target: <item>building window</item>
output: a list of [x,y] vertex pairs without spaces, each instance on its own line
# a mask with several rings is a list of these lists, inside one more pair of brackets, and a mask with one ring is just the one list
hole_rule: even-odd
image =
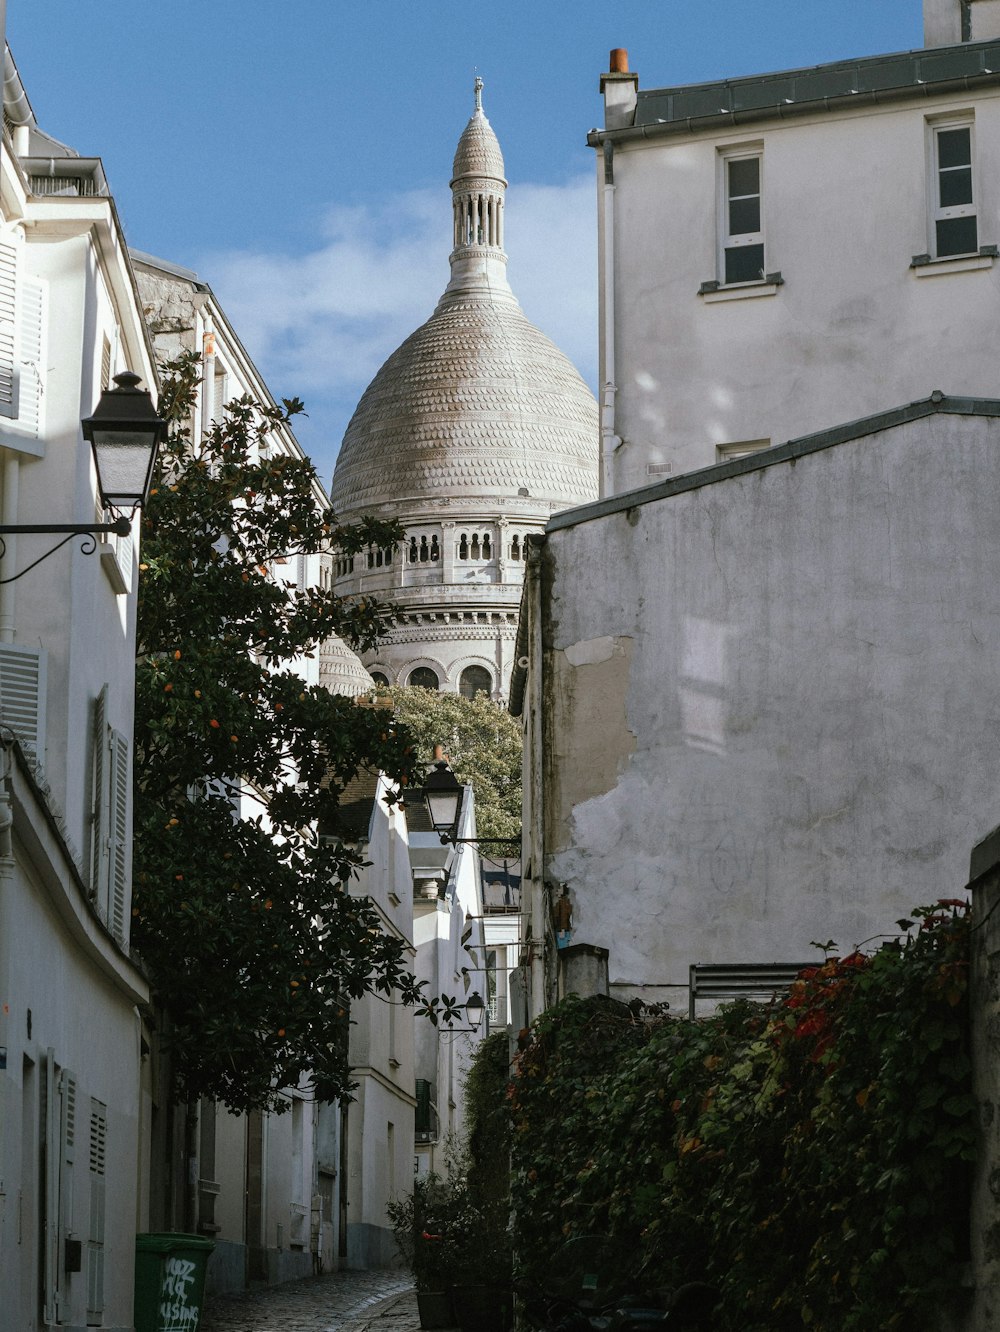
[[377,686],[384,687],[388,687],[390,682],[386,674],[380,671],[371,671],[370,673],[373,681]]
[[461,673],[459,685],[459,693],[464,697],[471,700],[479,693],[484,693],[489,697],[492,692],[492,678],[490,672],[481,666],[474,665],[466,668]]
[[439,679],[435,671],[427,667],[417,667],[408,674],[408,685],[420,687],[435,691],[439,689]]
[[764,281],[765,267],[762,209],[762,151],[741,150],[726,154],[721,158],[722,186],[720,192],[721,208],[720,225],[722,282],[727,285]]
[[933,197],[932,202],[933,252],[937,258],[976,253],[978,248],[978,235],[974,193],[972,147],[972,123],[951,123],[933,125]]
[[757,439],[716,445],[716,460],[721,463],[758,453],[770,448],[771,444],[770,439]]

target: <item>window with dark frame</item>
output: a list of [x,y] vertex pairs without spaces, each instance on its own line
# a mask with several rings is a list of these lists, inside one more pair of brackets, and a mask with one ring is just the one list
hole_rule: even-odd
[[934,160],[935,172],[934,225],[935,254],[939,258],[976,253],[978,248],[978,232],[974,196],[972,157],[972,125],[944,125],[934,130]]
[[725,204],[723,252],[724,284],[731,285],[764,280],[764,248],[762,228],[761,153],[727,156],[724,161],[725,185]]

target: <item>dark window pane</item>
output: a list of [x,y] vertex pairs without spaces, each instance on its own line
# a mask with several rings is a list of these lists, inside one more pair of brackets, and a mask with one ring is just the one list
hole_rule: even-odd
[[760,231],[760,200],[758,196],[736,200],[731,200],[729,206],[729,235],[738,235],[748,233],[754,233]]
[[725,283],[729,284],[763,280],[764,252],[763,244],[725,249]]
[[942,257],[959,254],[973,253],[978,249],[976,217],[939,220],[936,225],[937,241],[937,256]]
[[388,677],[382,672],[375,671],[371,672],[371,676],[376,685],[383,686],[388,686],[389,682]]
[[488,670],[479,666],[469,666],[461,673],[459,691],[462,696],[468,699],[473,699],[477,693],[485,693],[488,697],[492,691],[492,678]]
[[755,157],[745,159],[731,160],[728,165],[729,169],[729,196],[751,195],[759,193],[759,158]]
[[939,175],[940,185],[940,207],[950,207],[972,203],[972,174],[971,167],[964,167],[953,170],[943,171]]
[[939,132],[937,137],[938,143],[938,161],[940,167],[945,168],[971,164],[971,135],[969,127]]
[[409,673],[408,682],[411,686],[422,687],[431,690],[436,690],[440,687],[438,677],[432,669],[425,667],[417,667]]

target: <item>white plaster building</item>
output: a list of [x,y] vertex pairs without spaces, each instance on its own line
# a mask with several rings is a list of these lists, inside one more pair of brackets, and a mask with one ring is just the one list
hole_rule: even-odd
[[1000,19],[995,0],[925,0],[926,49],[682,87],[639,88],[637,74],[615,71],[602,76],[606,125],[588,138],[597,151],[600,288],[600,374],[602,422],[602,494],[619,493],[923,397],[933,389],[972,397],[996,394],[995,338],[1000,236]]
[[[145,979],[129,955],[131,880],[131,745],[133,724],[137,529],[88,556],[79,537],[32,568],[57,537],[9,536],[0,561],[0,1250],[3,1324],[27,1332],[46,1326],[132,1328],[135,1234],[147,1227],[148,1203],[141,1181],[147,1153],[149,1088],[139,1007],[149,998]],[[99,159],[81,157],[40,130],[12,59],[7,51],[0,172],[0,508],[4,525],[102,522],[91,454],[80,427],[115,374],[129,369],[155,389],[155,369],[123,237]]]
[[[250,1281],[274,1282],[311,1274],[319,1264],[336,1265],[330,1230],[334,1211],[325,1173],[338,1170],[339,1140],[330,1141],[329,1126],[320,1124],[320,1111],[307,1087],[284,1088],[282,1094],[289,1104],[287,1113],[234,1115],[204,1097],[195,1107],[175,1106],[162,1093],[167,1081],[157,1081],[153,1107],[151,1169],[151,1208],[153,1229],[199,1232],[216,1243],[207,1268],[210,1292],[240,1289]],[[221,415],[226,403],[245,395],[271,406],[273,398],[209,286],[195,272],[146,254],[133,251],[131,257],[143,308],[158,358],[164,362],[184,351],[196,351],[202,356],[202,377],[190,431],[193,448]],[[330,580],[328,554],[293,555],[273,570],[275,576],[302,589]],[[337,639],[328,644],[329,668],[337,678],[364,674],[361,666]],[[302,450],[287,423],[269,433],[266,443],[270,456],[303,457]],[[302,656],[291,665],[308,684],[320,683],[325,671],[316,657]],[[314,486],[317,508],[329,505],[319,481]],[[245,798],[243,812],[247,817],[259,813],[257,802]]]
[[[526,819],[532,1012],[581,977],[596,985],[605,966],[612,994],[688,1004],[692,965],[799,964],[816,956],[809,941],[833,938],[845,949],[890,931],[911,906],[954,894],[965,882],[968,851],[995,825],[1000,783],[996,665],[1000,644],[996,511],[1000,490],[997,269],[1000,5],[927,0],[927,50],[637,95],[627,71],[603,76],[608,127],[591,138],[601,155],[604,500],[550,519],[542,546],[531,548],[522,619],[512,704],[526,715]],[[573,910],[573,949],[556,955],[554,903],[565,885]],[[729,253],[756,251],[753,274]]]
[[378,594],[403,609],[392,631],[364,661],[378,681],[507,697],[527,535],[540,530],[551,513],[596,496],[597,422],[594,398],[568,360],[523,314],[507,281],[504,242],[505,167],[497,139],[481,107],[481,81],[477,81],[475,111],[460,138],[454,161],[451,278],[433,315],[392,354],[367,388],[348,427],[336,465],[331,494],[339,519],[350,522],[368,514],[401,522],[407,534],[397,548],[338,559],[336,589],[344,595]]

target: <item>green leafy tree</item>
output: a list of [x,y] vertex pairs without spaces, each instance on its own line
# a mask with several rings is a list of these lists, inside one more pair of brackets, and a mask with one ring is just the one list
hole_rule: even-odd
[[379,693],[391,699],[394,715],[412,736],[419,757],[425,764],[431,761],[435,744],[441,744],[459,780],[474,786],[477,830],[480,837],[510,838],[519,835],[521,824],[521,774],[522,734],[518,721],[480,692],[471,701],[458,694],[443,693],[414,686],[396,686]]
[[349,1001],[374,991],[413,1001],[418,991],[398,940],[383,933],[369,905],[343,888],[359,859],[335,839],[318,838],[316,827],[336,827],[338,794],[360,769],[381,770],[404,782],[417,775],[411,742],[386,712],[305,685],[294,666],[334,632],[360,650],[373,644],[387,611],[370,598],[348,603],[321,589],[298,590],[284,575],[289,558],[334,544],[350,551],[397,540],[397,528],[371,521],[345,531],[318,504],[314,468],[306,459],[267,455],[265,438],[302,409],[296,399],[277,409],[244,399],[228,404],[224,419],[193,449],[188,427],[199,370],[197,357],[185,356],[167,366],[160,411],[174,423],[143,518],[136,704],[133,941],[148,966],[179,1098],[210,1096],[237,1111],[282,1105],[276,1090],[307,1077],[319,1098],[332,1099],[348,1092],[347,1036]]

